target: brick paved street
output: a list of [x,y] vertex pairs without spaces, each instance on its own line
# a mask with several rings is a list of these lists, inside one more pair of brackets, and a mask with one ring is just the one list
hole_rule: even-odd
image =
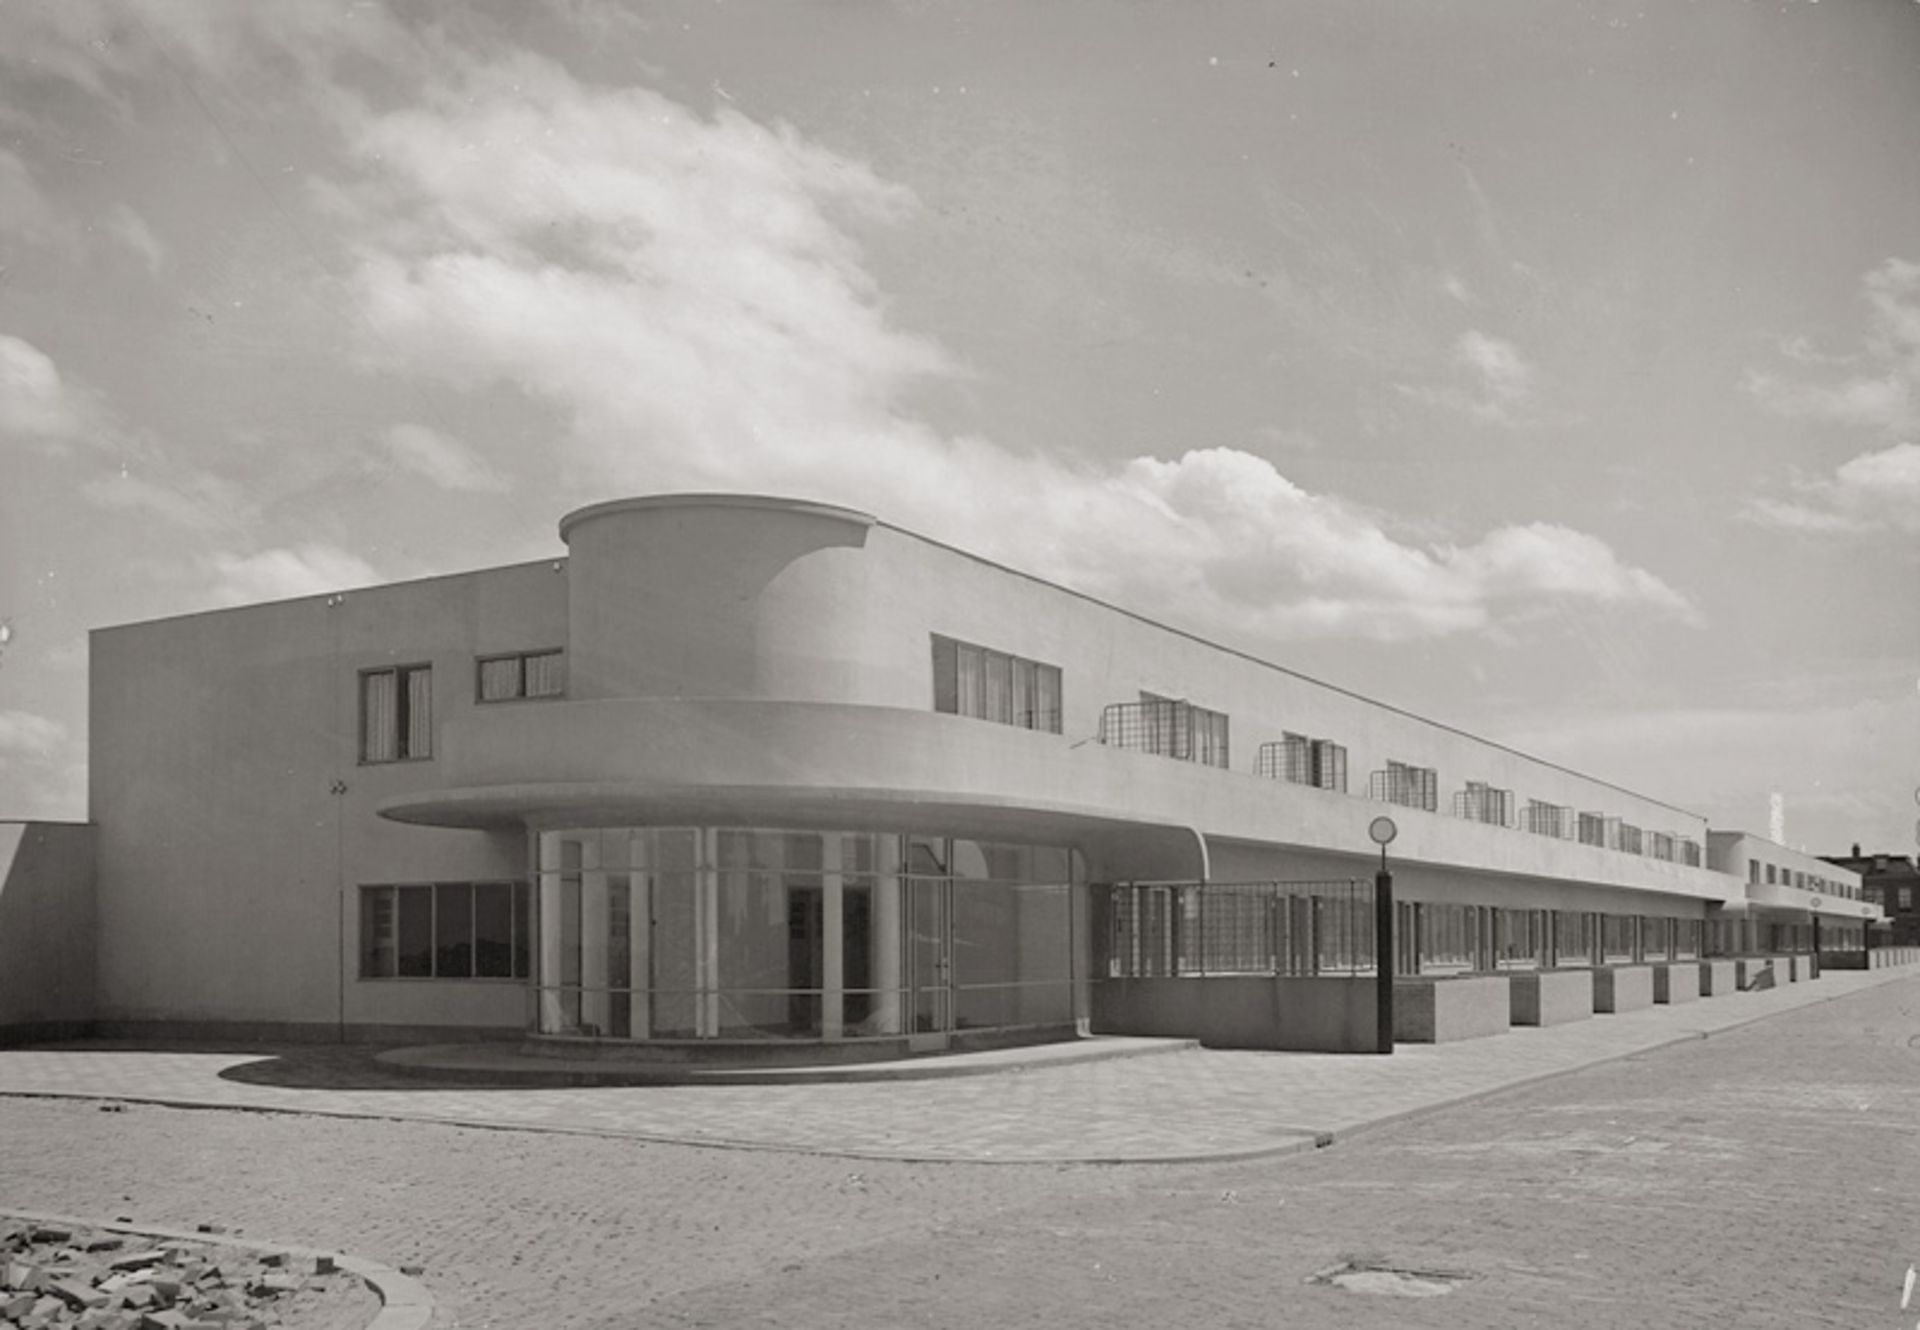
[[[352,1251],[394,1265],[422,1263],[448,1326],[906,1325],[1533,1326],[1897,1326],[1900,1279],[1920,1241],[1920,978],[1904,977],[1750,1024],[1367,1131],[1320,1151],[1225,1163],[1126,1166],[911,1163],[400,1121],[129,1106],[110,1112],[90,1100],[0,1098],[0,1204],[187,1226],[207,1219],[239,1227],[246,1237]],[[1304,1282],[1315,1272],[1354,1257],[1463,1276],[1447,1296],[1393,1300]],[[880,1087],[792,1087],[779,1094],[1012,1089],[1060,1072]],[[1105,1065],[1109,1074],[1217,1057],[1178,1054]],[[1245,1080],[1230,1112],[1259,1114]],[[709,1091],[582,1091],[670,1098]],[[1046,1102],[1022,1088],[1014,1109]]]
[[1818,981],[1444,1045],[1401,1045],[1392,1057],[1197,1051],[949,1080],[817,1085],[515,1090],[432,1086],[373,1065],[361,1050],[303,1049],[290,1064],[229,1052],[79,1048],[0,1050],[0,1094],[100,1095],[181,1104],[288,1109],[309,1113],[375,1116],[847,1154],[870,1158],[1032,1161],[1184,1160],[1310,1147],[1315,1137],[1713,1031],[1887,982],[1897,971],[1832,972]]

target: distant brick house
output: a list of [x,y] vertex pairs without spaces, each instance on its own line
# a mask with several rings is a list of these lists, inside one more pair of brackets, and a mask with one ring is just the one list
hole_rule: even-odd
[[1854,844],[1849,856],[1825,856],[1826,861],[1861,874],[1863,891],[1868,899],[1880,905],[1891,925],[1892,945],[1920,945],[1920,868],[1911,856],[1880,854],[1862,855],[1860,845]]

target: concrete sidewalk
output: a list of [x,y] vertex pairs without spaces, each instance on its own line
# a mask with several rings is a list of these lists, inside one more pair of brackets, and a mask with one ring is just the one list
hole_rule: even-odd
[[866,1081],[855,1083],[519,1089],[343,1077],[306,1084],[264,1083],[273,1054],[67,1045],[0,1051],[0,1095],[55,1096],[403,1120],[869,1158],[965,1162],[1189,1162],[1243,1158],[1296,1150],[1416,1113],[1720,1031],[1887,984],[1913,982],[1920,966],[1871,971],[1832,971],[1813,981],[1444,1045],[1401,1045],[1393,1056],[1184,1050],[1160,1055],[1090,1061],[1002,1058],[1000,1070],[955,1079]]

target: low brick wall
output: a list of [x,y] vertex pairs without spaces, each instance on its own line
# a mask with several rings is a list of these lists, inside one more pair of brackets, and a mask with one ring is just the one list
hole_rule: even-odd
[[1595,1013],[1612,1014],[1649,1007],[1653,1004],[1653,975],[1651,967],[1639,965],[1596,968],[1593,972],[1593,1000]]
[[1106,979],[1092,985],[1092,1028],[1095,1033],[1192,1038],[1208,1047],[1294,1051],[1374,1052],[1378,1000],[1374,978],[1291,978],[1260,976],[1191,978]]
[[1585,969],[1515,972],[1508,976],[1510,999],[1510,1022],[1516,1026],[1546,1026],[1590,1018],[1595,1013],[1593,972]]
[[1425,1043],[1447,1042],[1506,1032],[1510,1023],[1509,985],[1504,976],[1411,977],[1395,980],[1394,1038],[1398,1041]]
[[1728,959],[1698,962],[1700,996],[1722,996],[1739,990],[1738,962]]
[[1695,1001],[1701,996],[1697,962],[1679,962],[1656,963],[1651,966],[1653,977],[1653,999],[1656,1004],[1671,1004]]

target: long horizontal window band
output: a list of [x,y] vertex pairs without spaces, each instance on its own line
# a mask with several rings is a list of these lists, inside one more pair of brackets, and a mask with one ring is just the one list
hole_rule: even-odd
[[482,703],[526,699],[562,697],[565,686],[565,652],[558,647],[540,650],[484,656],[477,658],[476,699]]
[[1027,729],[1058,734],[1063,732],[1062,672],[1059,667],[935,634],[931,636],[935,711],[985,720]]
[[[1245,975],[1360,975],[1377,973],[1372,882],[1357,880],[1119,884],[1093,886],[1095,974],[1107,978]],[[1710,958],[1810,951],[1813,941],[1810,927],[1584,911],[1415,900],[1396,901],[1393,969],[1399,975],[1489,974],[1654,963],[1688,963]],[[1828,927],[1821,939],[1838,938],[1838,950],[1857,944],[1858,933]]]
[[522,881],[368,885],[360,888],[360,977],[364,979],[403,978],[464,979],[526,979],[531,973],[532,941],[529,886]]

